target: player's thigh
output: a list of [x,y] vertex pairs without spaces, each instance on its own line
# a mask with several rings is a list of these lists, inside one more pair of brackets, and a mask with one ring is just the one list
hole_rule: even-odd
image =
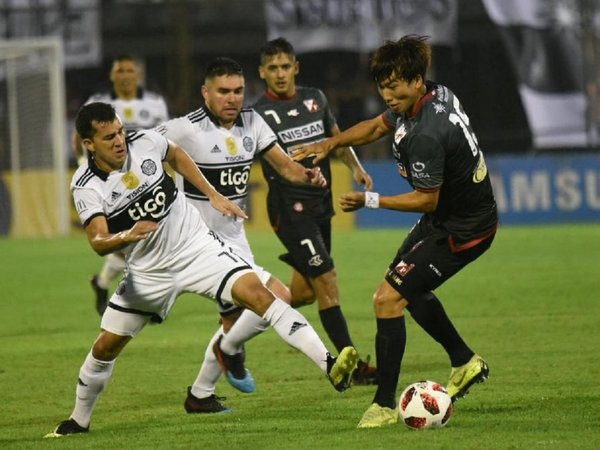
[[251,265],[244,259],[227,246],[220,244],[217,240],[204,247],[190,263],[177,274],[177,283],[182,292],[191,292],[215,300],[220,313],[225,313],[232,310],[233,306],[237,306],[232,293],[232,288],[238,279],[247,273],[251,273],[257,276]]
[[385,277],[386,281],[404,297],[409,300],[417,295],[434,290],[472,261],[471,256],[462,252],[453,253],[450,247],[447,233],[435,233],[418,241],[417,245],[412,245],[408,251],[400,251],[389,266]]
[[177,293],[172,274],[166,271],[146,272],[129,271],[125,276],[110,299],[108,305],[101,322],[101,328],[112,333],[122,336],[129,336],[133,337],[138,334],[149,321],[160,323],[167,315],[176,297]]
[[282,225],[277,231],[277,235],[288,251],[293,261],[294,268],[306,277],[313,278],[330,271],[334,268],[334,263],[330,255],[331,243],[330,233],[324,235],[322,226],[318,221],[304,220],[306,221],[288,222]]

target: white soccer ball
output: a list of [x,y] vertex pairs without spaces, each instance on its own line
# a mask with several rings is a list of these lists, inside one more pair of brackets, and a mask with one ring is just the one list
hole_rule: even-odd
[[409,385],[402,393],[398,403],[399,413],[405,425],[412,429],[441,428],[447,424],[452,414],[453,410],[452,402],[445,387],[433,381],[420,381]]

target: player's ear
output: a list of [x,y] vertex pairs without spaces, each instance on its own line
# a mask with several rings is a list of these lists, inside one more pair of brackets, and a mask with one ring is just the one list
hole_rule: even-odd
[[263,66],[261,65],[258,66],[258,71],[260,79],[265,79],[265,70]]
[[86,138],[81,140],[82,143],[87,150],[92,151],[93,145],[93,143],[91,139],[90,138]]
[[298,75],[299,73],[300,65],[299,61],[295,61],[294,66],[294,75]]

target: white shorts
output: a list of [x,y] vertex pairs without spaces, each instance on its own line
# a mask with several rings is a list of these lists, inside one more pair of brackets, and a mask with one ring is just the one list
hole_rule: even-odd
[[199,246],[191,245],[185,255],[176,255],[168,270],[145,271],[136,271],[130,268],[110,300],[101,322],[101,328],[121,336],[135,336],[149,321],[160,322],[166,318],[176,299],[181,294],[187,292],[195,293],[215,300],[219,311],[225,312],[239,307],[233,301],[231,292],[233,284],[243,275],[256,272],[251,265],[221,241],[211,235],[210,239],[202,238]]

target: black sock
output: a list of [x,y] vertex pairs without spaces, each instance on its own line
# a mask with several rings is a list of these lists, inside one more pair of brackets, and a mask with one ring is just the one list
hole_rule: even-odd
[[378,387],[373,402],[385,407],[396,408],[396,393],[400,370],[404,352],[406,345],[406,330],[404,316],[396,318],[386,319],[377,318],[377,324],[376,347],[376,354],[379,382]]
[[458,367],[468,362],[474,353],[463,340],[446,314],[444,309],[438,298],[432,293],[427,293],[409,304],[407,308],[416,322],[435,340],[442,345],[448,354],[452,367]]
[[321,311],[319,311],[320,320],[329,338],[339,353],[344,347],[353,346],[349,333],[346,321],[340,306],[335,306]]

